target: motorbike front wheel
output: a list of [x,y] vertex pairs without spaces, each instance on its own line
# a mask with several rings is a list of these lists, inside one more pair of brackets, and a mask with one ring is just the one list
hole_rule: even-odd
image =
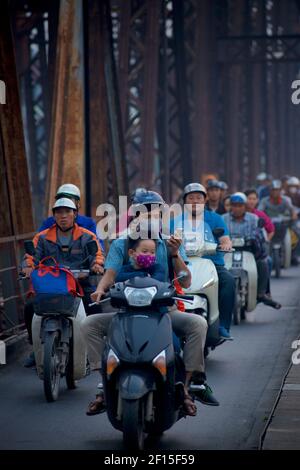
[[47,402],[52,402],[57,400],[59,391],[60,379],[60,362],[59,341],[59,331],[54,331],[47,334],[45,338],[44,349],[44,365],[43,369],[44,391]]
[[71,390],[76,388],[76,382],[74,378],[74,366],[73,349],[73,345],[74,344],[70,343],[69,350],[68,360],[66,368],[66,373],[65,375],[67,387],[70,391]]
[[281,258],[280,253],[278,249],[274,249],[276,250],[273,250],[273,268],[275,271],[275,277],[278,278],[280,277],[281,271]]
[[241,305],[240,286],[239,279],[236,279],[236,283],[235,302],[233,312],[233,320],[235,325],[239,325],[241,321],[241,311],[242,307]]
[[144,450],[144,404],[142,399],[130,400],[122,399],[122,411],[123,417],[122,421],[123,427],[123,442],[126,449],[137,450]]

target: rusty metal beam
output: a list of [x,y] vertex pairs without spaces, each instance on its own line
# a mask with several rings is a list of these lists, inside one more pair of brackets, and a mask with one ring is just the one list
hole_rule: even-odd
[[88,163],[89,167],[87,171],[87,184],[89,179],[89,185],[86,189],[89,194],[91,214],[95,216],[97,206],[105,201],[109,200],[108,176],[109,166],[108,120],[107,117],[106,90],[104,72],[104,51],[105,47],[103,3],[98,0],[90,0],[84,3],[85,12],[86,70],[86,132]]
[[81,204],[85,208],[85,141],[84,118],[84,56],[83,51],[82,2],[78,0],[61,0],[60,5],[58,32],[54,90],[53,97],[52,127],[51,132],[48,172],[47,205],[49,212],[58,186],[63,183],[70,182],[79,186],[82,194]]
[[199,179],[202,173],[215,172],[219,172],[220,169],[218,165],[216,151],[216,127],[215,120],[217,103],[216,102],[216,51],[217,53],[215,14],[215,1],[209,0],[203,0],[200,2],[196,2],[196,12],[195,43],[192,49],[194,53],[193,57],[195,68],[193,80],[193,92],[194,113],[192,121],[193,153],[193,172],[194,178]]
[[[238,65],[232,66],[227,65],[225,69],[224,91],[225,95],[225,107],[223,111],[225,122],[226,148],[225,172],[228,183],[232,190],[236,190],[240,189],[239,171],[243,164],[240,158],[241,154],[242,137],[241,130],[241,104],[242,88],[243,72],[242,67]],[[230,34],[240,34],[242,31],[245,12],[245,0],[242,0],[234,2],[231,13],[231,17]]]
[[0,116],[0,152],[3,154],[1,158],[4,164],[5,172],[2,176],[3,180],[1,181],[2,193],[7,187],[9,198],[9,204],[6,210],[10,211],[10,223],[5,216],[0,225],[0,235],[8,235],[26,233],[33,231],[33,223],[29,182],[27,167],[21,112],[19,92],[12,33],[8,6],[8,2],[4,1],[1,5],[0,26],[0,79],[4,81],[6,85],[6,104],[0,104],[1,109]]

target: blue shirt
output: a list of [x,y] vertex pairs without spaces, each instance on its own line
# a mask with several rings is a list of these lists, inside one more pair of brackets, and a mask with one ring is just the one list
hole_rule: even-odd
[[165,273],[164,272],[164,268],[160,264],[156,263],[152,266],[148,268],[143,268],[139,269],[135,268],[130,262],[127,264],[123,265],[116,279],[116,282],[123,282],[136,276],[141,277],[145,277],[148,275],[155,279],[159,281],[164,282]]
[[[103,241],[99,239],[96,230],[96,224],[94,220],[90,217],[85,216],[80,214],[78,214],[75,221],[80,226],[90,231],[96,235],[99,242],[101,246],[103,253],[105,252],[105,249]],[[46,220],[45,219],[38,231],[39,232],[40,232],[49,228],[55,223],[55,220],[53,216],[49,216]]]
[[[125,253],[126,239],[122,238],[118,238],[112,242],[105,262],[105,270],[111,269],[115,271],[118,276],[123,266],[125,257]],[[162,266],[163,272],[163,278],[165,282],[169,281],[168,257],[166,245],[162,239],[157,239],[156,258],[156,262]],[[183,260],[188,264],[188,260],[184,248],[180,245],[179,252]]]
[[226,213],[228,214],[223,215],[225,222],[229,228],[231,238],[244,238],[248,239],[255,238],[257,229],[258,221],[258,217],[254,214],[246,212],[242,221],[237,221],[235,220],[231,213]]
[[[209,210],[205,209],[204,211],[204,237],[205,241],[210,242],[218,243],[218,239],[214,237],[212,231],[217,228],[221,228],[225,231],[223,236],[229,236],[229,232],[227,227],[221,215]],[[205,256],[202,258],[210,259],[216,265],[220,266],[224,266],[224,253],[217,253],[214,255]],[[174,233],[174,230],[178,227],[182,227],[183,224],[186,228],[187,221],[183,219],[184,215],[182,217],[178,217],[171,221],[171,233]],[[201,230],[203,227],[199,227]]]

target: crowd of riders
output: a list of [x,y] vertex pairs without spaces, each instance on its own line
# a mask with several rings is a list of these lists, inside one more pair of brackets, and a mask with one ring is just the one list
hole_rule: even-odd
[[[60,264],[75,268],[84,264],[100,278],[98,286],[84,285],[84,304],[87,314],[82,330],[86,342],[90,370],[100,370],[101,357],[108,328],[116,311],[108,306],[96,308],[88,306],[92,301],[98,303],[116,282],[122,282],[134,276],[150,276],[161,281],[168,281],[184,272],[185,276],[178,283],[178,291],[191,285],[191,274],[186,254],[181,240],[175,236],[176,228],[181,227],[184,220],[175,217],[171,222],[170,237],[165,241],[161,235],[162,223],[156,224],[158,232],[155,239],[131,240],[130,235],[118,237],[109,243],[102,241],[94,220],[80,213],[80,189],[73,184],[67,183],[58,188],[52,211],[52,216],[44,221],[33,240],[36,251],[34,257],[27,254],[22,261],[22,272],[28,277],[43,258],[52,257]],[[297,265],[299,240],[298,217],[300,209],[300,180],[295,176],[285,176],[279,180],[266,173],[259,173],[254,185],[241,191],[232,191],[226,182],[218,180],[217,177],[208,178],[204,183],[192,182],[183,188],[181,202],[191,207],[183,226],[189,225],[191,230],[197,231],[197,215],[200,210],[203,216],[205,236],[217,241],[220,251],[207,257],[214,263],[218,275],[219,329],[220,341],[233,341],[230,330],[235,299],[235,281],[230,271],[225,267],[224,253],[232,251],[232,237],[249,237],[256,242],[254,251],[258,274],[257,291],[257,301],[279,310],[282,306],[272,297],[270,280],[273,268],[272,254],[270,248],[272,241],[276,235],[276,219],[283,217],[290,234],[292,250],[292,264]],[[168,309],[174,331],[178,337],[184,337],[183,360],[185,368],[184,407],[186,415],[195,416],[197,409],[189,390],[192,383],[198,400],[204,404],[214,406],[220,405],[207,382],[204,353],[207,325],[205,318],[196,314],[184,312],[178,307]],[[161,210],[165,202],[160,194],[147,188],[137,188],[131,196],[131,203],[136,206],[141,205],[147,209],[146,213],[136,213],[137,222],[146,217],[149,224],[161,217]],[[104,395],[101,389],[86,410],[89,416],[101,413],[105,408]],[[31,325],[34,312],[32,303],[27,300],[24,314],[30,343],[32,339]],[[97,243],[97,254],[92,258],[87,255],[86,246],[91,239]],[[25,367],[35,367],[35,358],[33,352],[25,360]],[[215,229],[222,229],[221,236],[214,237]],[[125,214],[126,225],[133,221]]]

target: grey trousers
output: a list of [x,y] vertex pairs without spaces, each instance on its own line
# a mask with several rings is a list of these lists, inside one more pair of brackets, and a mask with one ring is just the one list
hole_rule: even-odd
[[[207,322],[203,317],[192,313],[181,312],[174,308],[170,308],[169,313],[172,323],[173,329],[177,336],[182,337],[186,340],[183,353],[183,359],[187,373],[192,371],[204,372],[204,348],[206,339],[207,327]],[[81,327],[83,335],[86,341],[88,354],[91,370],[101,369],[101,359],[105,344],[104,336],[106,336],[110,322],[116,312],[108,313],[96,314],[89,316],[82,322]]]

